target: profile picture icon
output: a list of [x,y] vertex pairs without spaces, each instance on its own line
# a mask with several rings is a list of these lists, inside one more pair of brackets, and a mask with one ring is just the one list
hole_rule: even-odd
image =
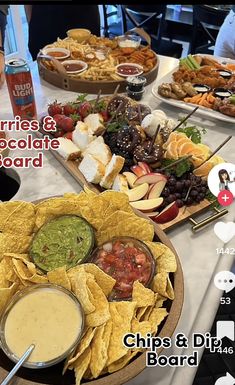
[[219,191],[228,190],[230,191],[229,184],[235,182],[235,180],[230,181],[230,176],[227,170],[225,169],[220,169],[218,173],[220,182],[219,183]]
[[208,176],[208,187],[211,192],[214,196],[218,198],[218,196],[222,191],[226,191],[235,198],[235,165],[231,163],[221,163],[212,168]]

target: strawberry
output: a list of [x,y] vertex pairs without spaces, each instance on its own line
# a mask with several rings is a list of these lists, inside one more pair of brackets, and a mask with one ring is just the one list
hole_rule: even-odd
[[74,130],[74,122],[72,118],[65,116],[64,118],[60,120],[59,125],[62,130],[66,132],[70,132]]
[[53,116],[54,121],[55,119],[56,125],[57,126],[59,127],[59,122],[66,116],[61,114],[57,114]]
[[62,114],[63,109],[62,108],[61,103],[58,103],[56,99],[53,103],[49,104],[48,109],[48,114],[53,117],[54,115],[58,114]]
[[76,113],[76,108],[74,104],[72,103],[68,103],[64,105],[63,108],[64,115],[69,116]]
[[66,138],[70,140],[72,140],[72,132],[68,132],[63,136]]
[[53,136],[56,138],[61,137],[65,134],[64,133],[61,129],[57,128],[57,131],[53,133]]
[[91,104],[87,101],[84,102],[79,105],[78,112],[82,119],[83,119],[88,116],[91,112],[92,108]]
[[103,111],[100,112],[100,113],[102,116],[104,120],[104,122],[107,122],[109,119],[109,115],[107,111],[105,110]]

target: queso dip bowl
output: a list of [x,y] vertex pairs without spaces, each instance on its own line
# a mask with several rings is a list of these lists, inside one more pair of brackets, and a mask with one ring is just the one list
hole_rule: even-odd
[[76,297],[68,290],[61,286],[49,284],[39,284],[20,291],[14,296],[3,313],[0,324],[0,337],[1,347],[4,352],[13,362],[17,362],[21,356],[32,343],[36,345],[28,360],[22,366],[33,369],[44,368],[54,365],[64,360],[74,349],[79,342],[82,336],[84,328],[84,313],[80,303]]

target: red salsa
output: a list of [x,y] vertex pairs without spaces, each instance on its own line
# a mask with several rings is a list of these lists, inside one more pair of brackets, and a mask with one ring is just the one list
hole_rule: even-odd
[[48,55],[55,57],[56,57],[60,58],[65,57],[65,53],[60,51],[48,51],[47,54]]
[[128,76],[133,75],[137,75],[142,73],[143,71],[138,67],[133,65],[123,64],[121,65],[119,65],[118,68],[117,72],[122,75]]
[[132,293],[133,284],[137,279],[144,285],[148,285],[152,277],[155,267],[154,261],[150,251],[146,246],[139,241],[129,238],[119,238],[106,243],[96,250],[92,261],[94,263],[101,269],[108,274],[113,277],[116,281],[111,297],[113,299],[126,299],[131,297]]

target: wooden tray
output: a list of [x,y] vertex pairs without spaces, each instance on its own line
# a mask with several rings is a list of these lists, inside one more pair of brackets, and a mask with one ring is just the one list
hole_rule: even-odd
[[[97,94],[99,89],[101,89],[103,94],[112,94],[119,84],[119,92],[124,92],[126,87],[126,82],[125,78],[122,80],[117,81],[113,80],[107,81],[91,81],[80,79],[75,79],[70,77],[65,74],[60,73],[51,71],[44,66],[39,56],[37,61],[39,73],[42,78],[49,83],[53,85],[66,90],[71,91],[82,93]],[[147,85],[153,82],[157,77],[159,66],[159,60],[156,54],[157,61],[156,66],[149,72],[142,74],[146,77]]]
[[[199,204],[188,207],[182,207],[177,217],[173,220],[164,224],[159,225],[163,231],[167,231],[173,228],[177,225],[187,221],[191,218],[202,213],[204,211],[208,210],[211,206],[211,202],[205,199]],[[88,182],[78,168],[79,161],[65,161],[57,152],[52,150],[51,152],[53,155],[74,178],[79,184],[83,189],[84,185],[96,193],[99,193],[104,190],[98,185],[93,184]],[[221,212],[221,216],[227,213],[224,211]],[[217,220],[220,217],[218,216]]]
[[[159,240],[170,248],[175,253],[177,264],[177,271],[172,275],[175,294],[175,299],[171,302],[170,300],[169,314],[158,335],[160,338],[172,336],[177,325],[182,311],[184,296],[184,283],[182,267],[177,253],[166,234],[162,231],[158,225],[153,222],[142,213],[135,212],[140,216],[149,220],[154,225],[155,235],[155,241]],[[31,369],[21,368],[15,378],[14,384],[21,385],[74,385],[74,380],[73,371],[67,371],[66,373],[62,378],[62,374],[63,363],[50,368],[33,370]],[[95,385],[120,385],[128,381],[138,375],[146,366],[146,353],[142,353],[124,368],[114,373],[105,376],[98,379],[85,382],[86,384]],[[1,382],[13,367],[13,364],[0,349],[0,380]],[[164,349],[158,349],[158,355],[162,350]],[[34,203],[40,203],[38,201]]]

